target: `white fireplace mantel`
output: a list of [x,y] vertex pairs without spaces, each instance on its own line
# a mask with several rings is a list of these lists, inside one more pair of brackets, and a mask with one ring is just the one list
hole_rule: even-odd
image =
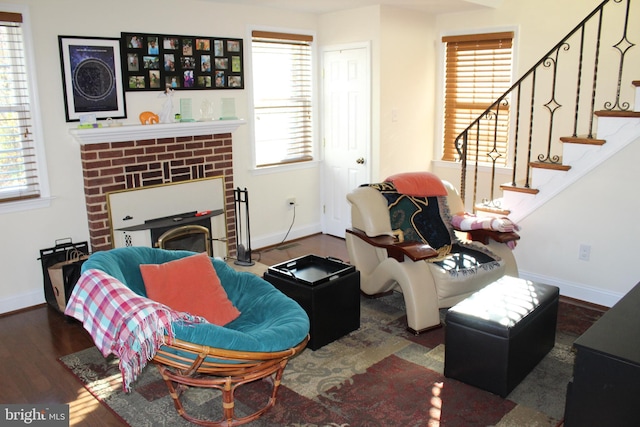
[[243,125],[247,122],[241,118],[237,120],[221,120],[190,122],[144,125],[129,125],[82,129],[76,128],[70,130],[71,135],[82,145],[89,144],[119,142],[140,140],[190,136],[224,134],[234,132],[239,126]]

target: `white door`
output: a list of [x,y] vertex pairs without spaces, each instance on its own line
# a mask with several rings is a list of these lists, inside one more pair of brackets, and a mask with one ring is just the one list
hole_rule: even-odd
[[371,112],[370,51],[368,44],[361,44],[327,48],[323,51],[323,106],[322,110],[324,159],[323,166],[323,217],[322,228],[324,233],[344,238],[346,228],[350,227],[350,207],[346,199],[347,193],[361,184],[368,182],[370,171],[369,167],[370,139],[371,134],[370,123]]

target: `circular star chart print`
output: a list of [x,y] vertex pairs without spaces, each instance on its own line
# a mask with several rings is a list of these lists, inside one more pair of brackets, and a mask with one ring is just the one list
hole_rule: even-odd
[[99,101],[107,98],[115,87],[115,79],[109,67],[104,61],[94,58],[88,58],[81,61],[77,66],[73,74],[74,87],[77,91],[79,95],[88,100],[95,101]]

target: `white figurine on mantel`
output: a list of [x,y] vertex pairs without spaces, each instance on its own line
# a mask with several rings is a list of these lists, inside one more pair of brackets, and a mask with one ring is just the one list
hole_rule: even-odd
[[167,97],[163,105],[162,110],[159,116],[160,120],[160,123],[172,123],[174,118],[173,109],[173,95],[174,91],[168,84],[165,90],[160,96]]

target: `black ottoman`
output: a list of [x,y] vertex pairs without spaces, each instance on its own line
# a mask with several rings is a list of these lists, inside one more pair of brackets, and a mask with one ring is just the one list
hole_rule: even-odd
[[445,345],[445,376],[461,381],[501,396],[506,397],[526,376],[554,346],[559,296],[559,289],[554,286],[535,283],[514,277],[504,276],[448,310],[446,314]]
[[320,257],[316,255],[307,255],[270,267],[264,274],[264,278],[285,294],[296,301],[306,312],[310,321],[310,339],[306,347],[315,350],[359,328],[360,324],[360,272],[353,266],[331,257]]

